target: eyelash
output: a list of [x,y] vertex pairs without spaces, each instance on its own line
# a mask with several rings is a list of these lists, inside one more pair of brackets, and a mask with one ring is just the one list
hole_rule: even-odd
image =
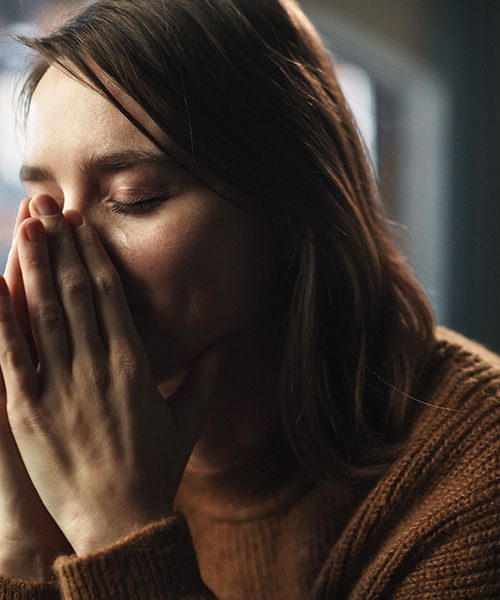
[[157,196],[153,197],[140,197],[128,202],[119,202],[115,200],[111,209],[114,213],[131,214],[142,214],[150,211],[167,200],[168,199],[167,194],[160,197]]

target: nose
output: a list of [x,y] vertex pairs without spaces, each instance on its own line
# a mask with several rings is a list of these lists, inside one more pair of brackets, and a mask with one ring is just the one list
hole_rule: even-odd
[[81,193],[70,191],[64,191],[62,198],[58,200],[58,204],[63,212],[70,210],[74,210],[81,214],[86,220],[89,220],[89,209],[88,205],[89,203]]
[[78,212],[83,218],[96,232],[104,245],[107,246],[108,244],[109,231],[107,231],[105,218],[99,217],[99,202],[96,202],[89,193],[70,189],[64,191],[62,199],[58,200],[59,205],[63,213],[70,210]]

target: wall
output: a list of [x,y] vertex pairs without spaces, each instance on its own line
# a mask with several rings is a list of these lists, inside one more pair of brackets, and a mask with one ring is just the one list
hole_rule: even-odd
[[[367,55],[361,58],[373,67],[374,57],[368,54],[377,45],[383,50],[381,54],[397,70],[404,64],[411,65],[415,72],[427,72],[442,91],[442,106],[446,109],[436,126],[445,138],[431,141],[432,130],[426,136],[431,145],[440,144],[440,167],[442,186],[441,202],[435,200],[424,210],[411,198],[408,215],[417,228],[416,237],[421,249],[415,252],[425,252],[424,245],[433,250],[421,261],[434,280],[427,288],[438,287],[438,300],[442,307],[440,321],[500,352],[500,43],[500,3],[493,0],[375,0],[312,0],[302,2],[303,6],[330,12],[331,20],[339,22],[338,39],[343,37],[343,24],[348,25],[349,35],[358,37],[350,42]],[[421,167],[423,158],[416,155],[412,166],[423,190],[426,190],[425,171]],[[443,267],[431,273],[433,261],[442,263]],[[431,172],[433,165],[428,159],[426,168]],[[419,135],[416,127],[412,135]],[[422,115],[428,108],[422,106]]]

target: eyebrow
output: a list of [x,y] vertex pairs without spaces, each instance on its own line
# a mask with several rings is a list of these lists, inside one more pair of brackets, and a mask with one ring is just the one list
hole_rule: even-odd
[[[173,164],[172,160],[166,155],[157,153],[143,151],[139,152],[135,151],[121,151],[108,154],[98,155],[94,155],[78,164],[78,168],[83,172],[94,171],[101,173],[112,173],[134,168],[138,168],[148,166],[165,166]],[[35,165],[25,164],[20,168],[19,177],[22,182],[39,182],[54,181],[54,176],[48,167],[41,165]]]

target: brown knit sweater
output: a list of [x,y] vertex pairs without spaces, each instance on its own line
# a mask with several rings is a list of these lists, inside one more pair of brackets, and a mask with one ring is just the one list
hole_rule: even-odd
[[500,491],[498,467],[500,404],[500,358],[468,339],[441,327],[437,331],[438,340],[422,401],[442,408],[425,405],[413,427],[404,451],[375,486],[359,499],[348,493],[325,492],[302,476],[278,439],[271,442],[253,457],[220,472],[197,472],[188,468],[181,484],[172,515],[88,556],[60,556],[54,564],[55,583],[37,584],[0,578],[0,598],[21,600],[76,599],[191,600],[212,599],[243,600],[346,599],[357,600],[380,599],[492,600],[500,598],[499,544],[500,532]]

